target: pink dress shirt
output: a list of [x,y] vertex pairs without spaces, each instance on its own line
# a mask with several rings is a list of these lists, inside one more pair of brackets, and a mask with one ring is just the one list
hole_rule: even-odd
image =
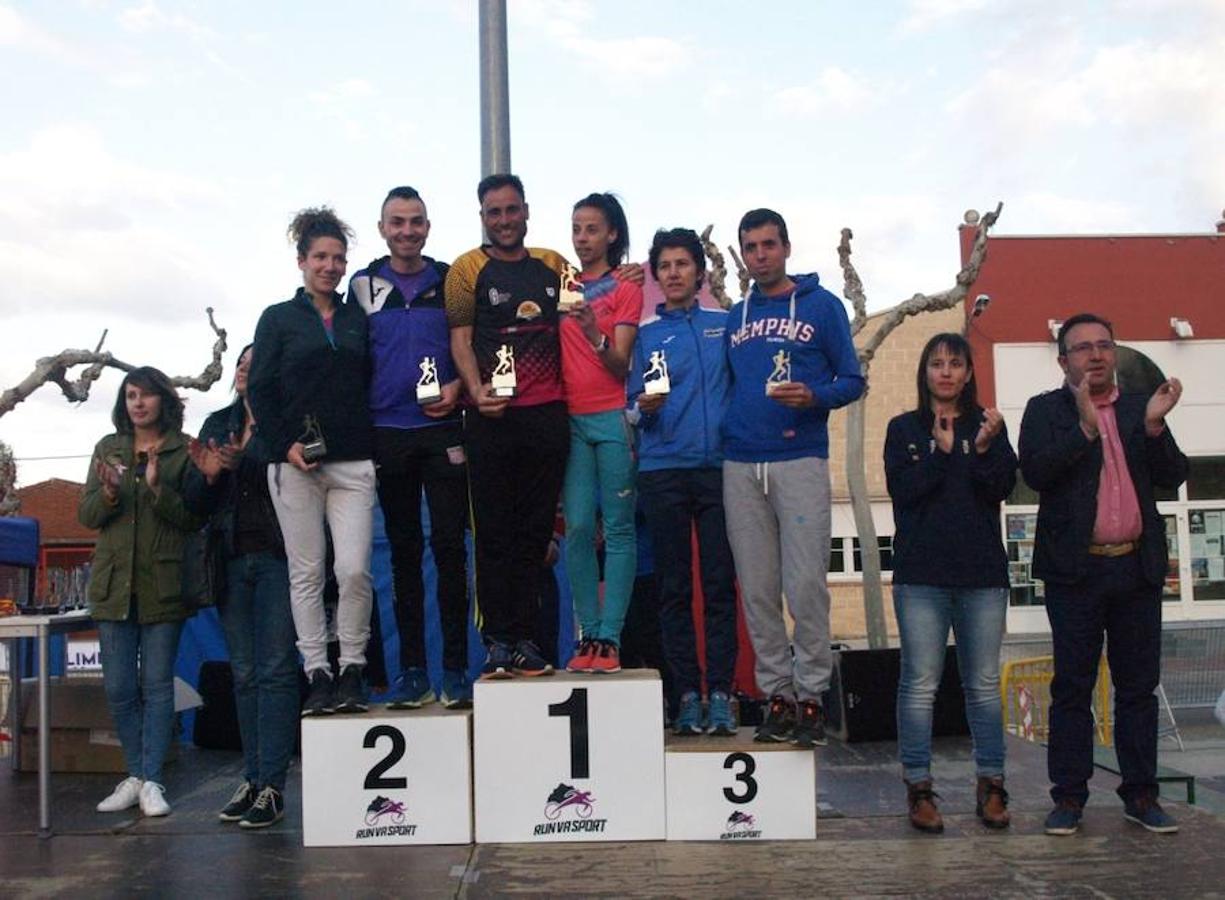
[[1097,508],[1092,540],[1094,544],[1112,544],[1138,540],[1142,530],[1142,520],[1137,497],[1127,464],[1119,431],[1114,405],[1119,393],[1116,386],[1108,395],[1092,400],[1097,410],[1099,430],[1103,454],[1102,465],[1097,496]]

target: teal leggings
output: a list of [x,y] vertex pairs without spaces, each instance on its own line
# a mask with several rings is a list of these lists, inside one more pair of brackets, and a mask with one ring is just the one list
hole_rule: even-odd
[[[608,640],[618,645],[633,587],[637,565],[635,519],[636,497],[636,468],[623,411],[612,411],[570,416],[571,448],[563,489],[563,510],[566,523],[566,569],[582,638]],[[605,548],[605,586],[602,609],[599,592],[599,570],[595,547],[597,502],[602,513]]]

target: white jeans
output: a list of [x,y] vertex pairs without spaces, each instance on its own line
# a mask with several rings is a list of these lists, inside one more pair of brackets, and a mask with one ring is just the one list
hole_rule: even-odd
[[372,519],[375,500],[375,473],[372,460],[324,462],[311,472],[303,472],[288,463],[272,464],[267,468],[270,492],[284,538],[289,574],[291,605],[297,640],[307,676],[318,669],[328,670],[327,647],[327,626],[323,595],[326,573],[326,548],[325,523],[331,532],[334,556],[334,571],[339,590],[337,621],[341,665],[365,665],[365,650],[371,631],[372,587],[370,568],[372,540]]

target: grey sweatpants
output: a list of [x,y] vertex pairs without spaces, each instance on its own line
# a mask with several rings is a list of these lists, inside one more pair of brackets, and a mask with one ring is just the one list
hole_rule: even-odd
[[[828,689],[832,664],[830,644],[830,595],[826,583],[831,535],[831,496],[827,460],[815,456],[781,462],[751,463],[725,461],[723,465],[724,504],[728,535],[739,581],[747,626],[756,658],[755,673],[758,688],[768,695],[780,694],[802,700],[817,700]],[[794,622],[793,641],[788,641],[783,612],[784,595]]]

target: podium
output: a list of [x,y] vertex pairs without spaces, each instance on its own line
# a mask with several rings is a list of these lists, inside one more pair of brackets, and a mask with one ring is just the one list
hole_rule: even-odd
[[367,714],[309,717],[302,720],[302,775],[303,841],[305,846],[359,846],[421,844],[464,844],[472,842],[472,770],[470,748],[472,715],[470,711],[450,711],[433,706],[421,710],[393,711],[374,706]]
[[735,736],[669,737],[666,744],[667,840],[716,840],[720,841],[814,839],[816,827],[816,769],[814,752],[785,743],[754,743],[751,729],[741,727]]
[[477,682],[474,693],[475,828],[477,842],[522,842],[659,840],[665,837],[665,809],[662,686],[655,670],[628,670],[610,675],[576,675],[560,673],[554,676]]

